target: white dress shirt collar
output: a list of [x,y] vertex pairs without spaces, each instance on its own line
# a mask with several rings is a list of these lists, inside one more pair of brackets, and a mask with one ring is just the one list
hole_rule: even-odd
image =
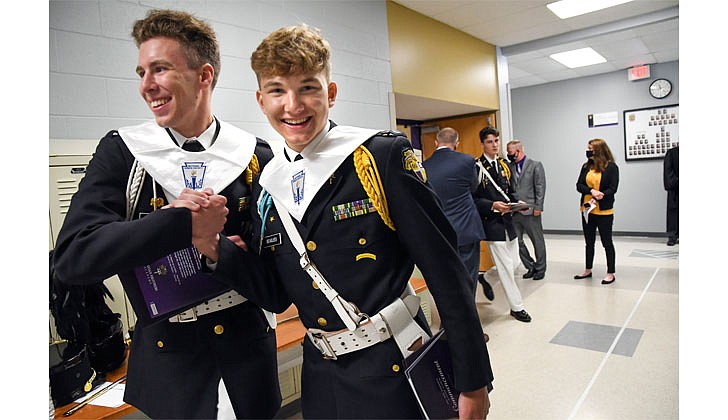
[[209,149],[212,145],[217,126],[217,121],[213,116],[213,121],[203,133],[198,137],[192,137],[188,138],[184,136],[175,130],[169,127],[169,130],[178,146],[181,147],[186,141],[191,140],[197,140],[205,149]]

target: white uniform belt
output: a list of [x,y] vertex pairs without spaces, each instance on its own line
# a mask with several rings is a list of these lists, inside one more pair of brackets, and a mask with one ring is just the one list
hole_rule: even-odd
[[198,317],[226,309],[247,301],[247,299],[235,291],[231,290],[219,296],[202,303],[196,306],[169,318],[169,322],[191,322],[196,321]]
[[317,349],[321,352],[324,359],[336,360],[338,356],[367,348],[393,337],[397,343],[401,353],[405,356],[412,352],[409,348],[419,339],[426,340],[429,336],[413,319],[419,309],[419,297],[411,295],[401,299],[397,299],[378,313],[357,326],[355,330],[344,329],[337,331],[329,332],[318,329],[308,328],[307,333],[308,337]]

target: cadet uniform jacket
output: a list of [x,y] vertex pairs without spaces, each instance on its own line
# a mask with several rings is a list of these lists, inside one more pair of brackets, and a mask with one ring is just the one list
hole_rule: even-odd
[[[164,320],[148,326],[137,325],[134,330],[128,367],[128,376],[124,400],[153,418],[215,418],[219,383],[221,374],[238,418],[272,418],[279,408],[281,400],[277,372],[275,333],[268,325],[260,309],[250,301],[227,309],[201,316],[195,322],[174,323]],[[126,222],[126,187],[134,157],[116,130],[110,131],[100,142],[74,197],[60,233],[55,251],[55,269],[60,280],[70,284],[92,284],[118,273],[123,285],[136,281],[132,268],[150,263],[171,253],[191,245],[191,215],[187,208],[152,210],[152,179],[146,174],[133,221]],[[250,223],[250,209],[241,207],[241,199],[250,198],[251,191],[242,174],[220,193],[226,196],[229,210],[224,234],[244,234]],[[261,167],[271,159],[272,153],[267,143],[258,139],[255,151]],[[223,326],[221,335],[214,331],[216,326]]]
[[[492,383],[493,377],[480,323],[468,284],[469,276],[456,251],[456,237],[407,139],[397,133],[381,132],[363,143],[373,156],[379,171],[395,231],[387,227],[377,211],[364,211],[362,215],[341,210],[368,198],[358,177],[352,153],[338,166],[333,175],[316,194],[300,222],[294,220],[308,251],[308,255],[335,290],[366,314],[373,315],[402,295],[412,274],[414,263],[420,269],[435,300],[451,345],[454,364],[456,388],[469,392]],[[393,339],[326,361],[309,340],[304,339],[302,410],[303,418],[412,418],[421,416],[415,398],[405,378],[401,354]],[[256,259],[251,252],[242,252],[229,241],[222,239],[216,273],[241,284],[239,290],[247,296],[271,304],[278,313],[294,302],[304,326],[329,331],[342,330],[345,326],[330,303],[300,266],[299,256],[288,238],[274,205],[265,217],[261,252],[255,238],[250,248],[260,252],[266,265],[258,267],[260,276],[236,277],[242,268],[256,266]],[[429,331],[421,310],[416,320]],[[254,235],[261,234],[256,225]]]
[[508,202],[517,202],[519,199],[515,191],[515,182],[509,170],[504,169],[509,167],[503,158],[497,156],[498,167],[498,171],[496,172],[485,157],[481,156],[479,159],[485,169],[490,174],[493,181],[497,182],[501,190],[507,195],[510,200],[508,200],[498,191],[489,178],[483,173],[478,187],[474,195],[477,208],[482,220],[486,241],[506,241],[506,231],[508,234],[508,239],[512,239],[516,238],[516,232],[512,220],[512,213],[503,214],[492,210],[493,203],[497,201]]

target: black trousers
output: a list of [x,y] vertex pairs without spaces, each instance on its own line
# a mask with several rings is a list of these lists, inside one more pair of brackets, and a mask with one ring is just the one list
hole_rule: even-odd
[[600,215],[588,214],[588,224],[581,217],[583,231],[586,244],[585,249],[585,260],[587,269],[592,269],[595,252],[596,232],[598,228],[601,243],[605,250],[607,263],[607,273],[615,273],[615,258],[616,260],[615,250],[612,238],[612,232],[614,215]]
[[666,218],[666,229],[669,239],[677,240],[679,237],[679,217],[678,198],[677,193],[672,191],[668,191],[667,207]]
[[474,297],[478,282],[478,278],[480,258],[480,242],[472,242],[474,243],[458,246],[458,253],[461,259],[470,273],[471,281],[468,285]]

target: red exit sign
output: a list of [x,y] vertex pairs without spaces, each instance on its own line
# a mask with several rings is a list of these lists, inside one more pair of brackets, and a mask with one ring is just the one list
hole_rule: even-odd
[[645,79],[650,77],[650,69],[649,65],[638,66],[632,67],[628,69],[628,80],[631,81]]

